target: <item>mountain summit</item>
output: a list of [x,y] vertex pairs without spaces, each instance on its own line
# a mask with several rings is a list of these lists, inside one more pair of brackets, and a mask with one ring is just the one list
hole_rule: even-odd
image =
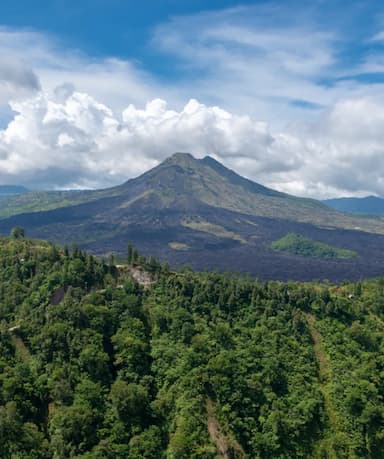
[[171,208],[175,205],[179,206],[181,201],[184,205],[198,204],[210,206],[251,215],[285,219],[331,227],[354,229],[358,228],[372,232],[384,232],[384,225],[375,221],[356,219],[345,215],[330,208],[319,201],[312,199],[295,197],[266,187],[243,177],[209,156],[198,160],[188,153],[175,153],[157,166],[137,178],[129,180],[121,186],[114,189],[117,193],[128,198],[128,203],[142,199],[148,205],[151,200],[156,208]]
[[[174,265],[189,264],[196,268],[213,268],[246,271],[266,279],[299,279],[328,278],[333,280],[381,275],[384,271],[384,263],[379,255],[384,248],[384,224],[382,220],[355,217],[338,212],[313,199],[300,198],[276,191],[242,177],[209,156],[198,160],[188,153],[176,153],[149,171],[114,188],[77,193],[67,192],[24,195],[7,207],[15,209],[20,202],[24,209],[29,205],[35,209],[48,204],[52,209],[22,214],[0,220],[0,232],[7,233],[15,226],[23,226],[29,236],[48,238],[63,244],[73,242],[98,254],[117,253],[125,256],[127,244],[130,240],[144,253],[153,255]],[[321,254],[327,255],[328,259],[321,258]],[[342,257],[346,253],[350,254],[349,258]]]
[[[156,167],[136,179],[130,180],[120,187],[120,191],[130,197],[134,194],[138,198],[143,191],[146,201],[151,194],[156,206],[165,207],[171,207],[181,200],[185,203],[199,203],[230,210],[254,213],[259,207],[259,212],[262,212],[262,203],[263,197],[284,197],[285,195],[248,180],[228,169],[211,157],[207,156],[202,159],[195,159],[190,153],[176,153]],[[258,196],[258,202],[254,199]]]

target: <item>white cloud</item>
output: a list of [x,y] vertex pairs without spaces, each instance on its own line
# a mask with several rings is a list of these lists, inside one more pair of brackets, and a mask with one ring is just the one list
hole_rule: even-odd
[[283,177],[278,174],[271,178],[271,184],[287,192],[316,197],[327,197],[345,195],[353,195],[360,196],[370,194],[376,194],[384,196],[384,164],[383,160],[384,148],[384,107],[383,100],[369,97],[363,97],[340,101],[304,133],[296,134],[302,141],[300,152],[301,165],[296,171],[290,172]]
[[[72,49],[66,49],[51,37],[36,32],[0,28],[0,126],[5,126],[0,133],[0,175],[2,183],[20,183],[36,187],[97,187],[117,184],[146,170],[176,151],[188,151],[200,157],[209,154],[252,179],[290,193],[317,197],[374,193],[384,195],[382,156],[384,112],[383,84],[370,84],[353,77],[360,73],[384,70],[384,65],[380,50],[364,56],[354,68],[346,68],[340,60],[339,44],[344,38],[340,29],[323,30],[310,13],[291,11],[275,2],[271,7],[258,5],[174,18],[158,27],[153,34],[153,51],[166,53],[172,60],[172,81],[165,83],[147,71],[137,62],[110,57],[96,58]],[[11,99],[12,116],[4,106]],[[331,74],[333,81],[324,84]]]
[[35,31],[5,28],[0,26],[0,110],[12,99],[24,99],[41,88],[46,92],[52,94],[57,87],[65,84],[76,89],[81,92],[91,94],[100,101],[116,110],[121,110],[131,102],[141,104],[156,97],[161,97],[178,101],[177,90],[158,83],[155,77],[141,68],[138,62],[119,59],[113,57],[95,58],[75,49],[66,49],[56,38]]
[[384,31],[379,31],[381,32],[378,32],[372,37],[370,41],[373,42],[383,42],[384,40]]
[[1,55],[1,47],[0,50],[0,111],[6,112],[6,106],[10,99],[27,97],[34,93],[40,89],[40,83],[38,77],[31,68],[25,67],[24,63],[17,59],[7,56]]
[[[377,78],[374,85],[369,79],[359,78],[364,74],[384,72],[383,50],[368,46],[372,33],[371,28],[362,33],[361,20],[362,9],[351,4],[347,19],[336,15],[332,20],[323,10],[322,2],[312,2],[310,6],[298,9],[293,7],[291,2],[265,2],[260,4],[171,18],[168,22],[157,27],[154,34],[153,43],[169,56],[178,59],[176,67],[193,75],[193,96],[210,104],[216,104],[231,112],[244,113],[269,122],[274,128],[285,129],[287,125],[313,120],[340,100],[364,97],[368,95],[375,97],[383,93],[384,86]],[[188,89],[180,84],[183,95]],[[359,25],[358,34],[355,28]]]
[[176,151],[188,151],[199,157],[210,154],[245,176],[283,191],[308,196],[327,197],[333,195],[375,193],[384,195],[384,164],[381,160],[384,142],[384,105],[370,98],[341,101],[316,124],[299,133],[289,132],[272,132],[266,123],[258,122],[247,116],[234,115],[218,107],[204,105],[192,99],[179,111],[169,109],[165,101],[158,99],[152,100],[142,110],[130,104],[119,117],[108,107],[86,94],[59,88],[54,97],[41,93],[31,99],[11,104],[17,114],[5,130],[0,131],[0,174],[9,183],[17,181],[38,188],[42,183],[51,187],[98,187],[116,184],[145,171]]
[[117,117],[112,110],[85,93],[69,92],[63,100],[63,90],[59,87],[54,98],[42,93],[25,101],[12,103],[12,108],[17,114],[5,130],[0,131],[0,149],[3,153],[0,159],[0,174],[11,181],[22,178],[24,183],[36,186],[43,181],[46,185],[63,187],[102,186],[114,184],[133,176],[167,157],[175,151],[188,151],[198,156],[213,154],[221,158],[232,158],[241,154],[245,158],[251,158],[253,167],[260,171],[278,170],[282,171],[295,167],[293,157],[279,158],[280,151],[273,146],[280,140],[271,136],[265,123],[256,122],[246,116],[233,115],[217,107],[208,107],[194,100],[190,100],[181,111],[169,110],[165,101],[156,99],[146,105],[145,109],[139,109],[130,104],[123,112],[121,117]]
[[16,60],[14,61],[9,60],[9,58],[0,55],[0,84],[12,88],[12,87],[18,90],[23,89],[29,91],[35,91],[40,89],[40,86],[38,78],[32,70],[24,67],[21,63]]
[[344,91],[342,83],[333,87],[321,85],[320,79],[331,71],[336,74],[340,71],[337,64],[335,44],[339,39],[338,32],[323,32],[310,16],[306,17],[299,26],[292,18],[292,13],[285,6],[275,5],[270,7],[257,5],[220,11],[206,12],[192,16],[174,18],[156,29],[153,42],[166,53],[178,59],[188,70],[198,72],[194,86],[195,96],[204,100],[212,101],[231,111],[239,111],[268,120],[283,127],[290,119],[309,117],[309,110],[305,110],[296,103],[302,101],[319,109],[332,103]]

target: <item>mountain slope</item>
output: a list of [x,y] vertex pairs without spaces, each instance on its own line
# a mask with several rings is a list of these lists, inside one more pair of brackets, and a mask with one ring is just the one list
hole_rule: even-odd
[[[128,241],[133,241],[144,254],[152,254],[175,265],[189,264],[196,268],[220,269],[246,271],[263,278],[284,279],[301,279],[326,278],[339,281],[345,278],[357,279],[362,276],[376,276],[384,272],[384,264],[379,255],[384,248],[384,225],[382,220],[349,216],[331,209],[316,200],[299,198],[272,190],[241,177],[209,157],[198,160],[187,154],[178,153],[144,174],[112,189],[74,193],[62,197],[72,204],[47,211],[20,214],[0,221],[0,232],[6,234],[15,226],[24,226],[28,235],[46,238],[63,244],[74,242],[98,254],[117,253],[125,256]],[[341,250],[346,249],[357,253],[355,260],[322,260],[275,252],[270,248],[273,242],[283,237],[288,233],[295,233]]]
[[183,205],[197,200],[201,204],[250,215],[278,218],[309,223],[323,226],[365,230],[371,232],[384,233],[384,222],[380,222],[374,219],[363,219],[345,215],[339,212],[331,210],[321,202],[313,199],[301,198],[278,192],[258,184],[238,175],[210,157],[206,157],[200,160],[195,159],[192,155],[184,153],[176,153],[158,166],[139,177],[129,181],[121,186],[111,189],[111,193],[139,197],[145,192],[147,200],[150,194],[156,201],[156,206],[160,205],[164,208]]
[[0,204],[0,217],[9,217],[20,213],[44,211],[73,206],[97,200],[102,209],[104,199],[116,198],[121,202],[120,206],[127,208],[144,198],[147,206],[153,201],[153,206],[162,208],[183,207],[197,201],[202,204],[251,215],[285,219],[310,223],[322,226],[364,230],[370,232],[384,233],[384,222],[372,219],[349,216],[331,209],[319,201],[313,199],[301,198],[275,191],[240,176],[209,156],[199,160],[187,153],[176,153],[161,164],[140,176],[116,187],[101,190],[34,192],[12,197],[7,201]]
[[297,197],[273,190],[242,177],[208,156],[200,160],[187,153],[176,153],[154,168],[134,179],[129,180],[122,185],[107,189],[99,190],[34,192],[12,197],[6,202],[0,203],[0,217],[9,217],[20,213],[44,211],[73,206],[98,200],[98,207],[102,208],[106,199],[116,198],[122,208],[127,208],[138,202],[158,208],[180,208],[197,203],[251,215],[285,219],[330,227],[357,229],[370,232],[384,233],[384,222],[373,219],[350,216],[334,210],[317,200]]

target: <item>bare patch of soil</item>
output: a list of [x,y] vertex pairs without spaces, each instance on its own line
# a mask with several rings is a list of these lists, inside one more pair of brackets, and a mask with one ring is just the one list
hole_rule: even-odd
[[227,459],[240,459],[245,457],[245,454],[240,445],[232,438],[224,434],[218,419],[215,415],[215,409],[213,401],[210,399],[208,399],[206,405],[208,421],[208,429],[210,436],[216,447],[219,454],[220,458]]

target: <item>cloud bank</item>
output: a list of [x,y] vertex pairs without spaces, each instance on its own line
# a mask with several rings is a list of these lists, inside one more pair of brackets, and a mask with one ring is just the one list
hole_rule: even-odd
[[383,24],[365,29],[354,27],[360,23],[360,6],[355,14],[351,5],[348,16],[356,19],[348,24],[343,15],[332,15],[334,21],[342,21],[343,25],[322,20],[321,15],[327,13],[319,2],[299,11],[278,1],[173,18],[152,30],[151,52],[166,59],[171,68],[165,78],[146,68],[143,62],[113,57],[92,57],[78,50],[66,48],[52,37],[37,32],[0,27],[0,183],[17,183],[36,188],[73,188],[104,187],[120,183],[145,171],[176,151],[189,151],[198,157],[211,155],[247,177],[277,189],[295,194],[320,198],[344,195],[384,194],[383,130],[384,118],[384,79],[377,77],[384,73],[382,38]]
[[131,104],[118,116],[108,107],[87,94],[75,91],[71,84],[57,87],[52,96],[42,92],[25,100],[11,103],[12,109],[16,114],[7,127],[0,132],[0,176],[6,178],[5,183],[19,182],[33,187],[64,188],[81,188],[110,186],[142,173],[176,151],[186,151],[200,157],[210,154],[245,176],[280,190],[305,196],[326,197],[339,194],[373,193],[384,194],[382,155],[384,142],[384,104],[369,98],[345,100],[338,103],[315,124],[298,134],[292,131],[273,132],[267,124],[256,121],[248,116],[239,116],[214,106],[207,106],[192,99],[179,111],[170,109],[164,100],[154,99],[141,109]]

